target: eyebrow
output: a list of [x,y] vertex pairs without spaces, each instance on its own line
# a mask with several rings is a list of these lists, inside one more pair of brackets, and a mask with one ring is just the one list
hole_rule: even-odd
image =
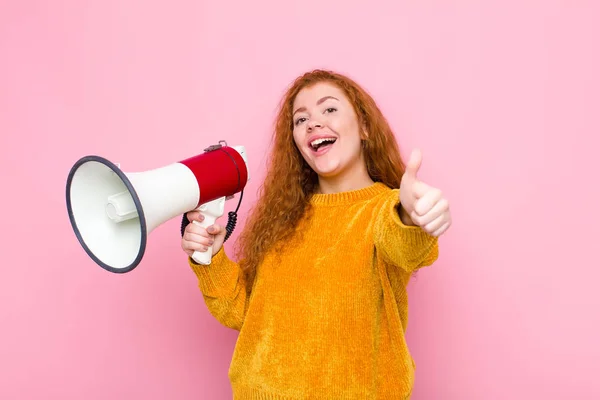
[[[326,96],[318,100],[316,104],[319,105],[323,103],[325,101],[329,99],[333,99],[338,101],[340,100],[332,96]],[[298,112],[302,111],[306,111],[306,108],[304,107],[300,107],[294,111],[292,115],[294,115]]]

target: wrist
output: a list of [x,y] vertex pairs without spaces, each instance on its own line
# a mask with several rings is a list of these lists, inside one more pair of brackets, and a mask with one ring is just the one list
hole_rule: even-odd
[[397,209],[400,219],[404,225],[409,226],[416,226],[416,225],[412,220],[410,216],[402,206],[400,203],[397,207]]

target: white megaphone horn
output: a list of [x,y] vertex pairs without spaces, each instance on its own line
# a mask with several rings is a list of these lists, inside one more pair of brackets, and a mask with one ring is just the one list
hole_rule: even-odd
[[[123,273],[133,270],[141,261],[145,252],[148,235],[157,227],[170,219],[196,209],[204,215],[204,220],[199,224],[205,228],[213,224],[217,218],[223,215],[225,200],[244,189],[249,177],[246,153],[243,146],[229,147],[223,140],[216,145],[210,146],[202,154],[152,170],[143,172],[125,173],[115,164],[99,156],[86,156],[77,161],[69,172],[66,188],[66,199],[69,218],[77,238],[88,255],[99,265],[110,272]],[[212,247],[205,252],[194,252],[192,257],[198,264],[209,265],[212,257]],[[227,226],[229,236],[235,225],[234,221]],[[235,218],[235,213],[230,213],[230,218]]]

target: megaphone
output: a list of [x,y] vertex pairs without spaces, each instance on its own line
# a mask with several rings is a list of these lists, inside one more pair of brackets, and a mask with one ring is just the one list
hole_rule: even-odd
[[[124,273],[133,270],[141,261],[145,252],[148,235],[161,224],[175,217],[196,209],[204,215],[204,220],[200,224],[205,227],[212,225],[224,212],[225,201],[244,189],[249,177],[246,153],[243,146],[228,147],[226,142],[221,141],[216,145],[209,146],[203,153],[184,160],[144,172],[124,173],[119,166],[102,157],[93,155],[81,158],[72,167],[68,175],[66,189],[66,202],[71,225],[79,242],[89,256],[105,270],[115,273]],[[198,264],[209,265],[212,257],[212,247],[206,252],[194,252],[192,257]],[[228,234],[235,227],[228,223]]]

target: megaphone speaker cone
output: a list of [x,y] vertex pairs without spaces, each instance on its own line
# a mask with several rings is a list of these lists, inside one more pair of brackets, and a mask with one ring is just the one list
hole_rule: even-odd
[[116,165],[104,158],[97,156],[86,156],[77,161],[71,169],[67,179],[66,194],[68,213],[72,227],[81,245],[92,259],[103,268],[111,272],[118,273],[129,272],[137,266],[143,257],[145,251],[148,231],[142,203],[131,181]]

